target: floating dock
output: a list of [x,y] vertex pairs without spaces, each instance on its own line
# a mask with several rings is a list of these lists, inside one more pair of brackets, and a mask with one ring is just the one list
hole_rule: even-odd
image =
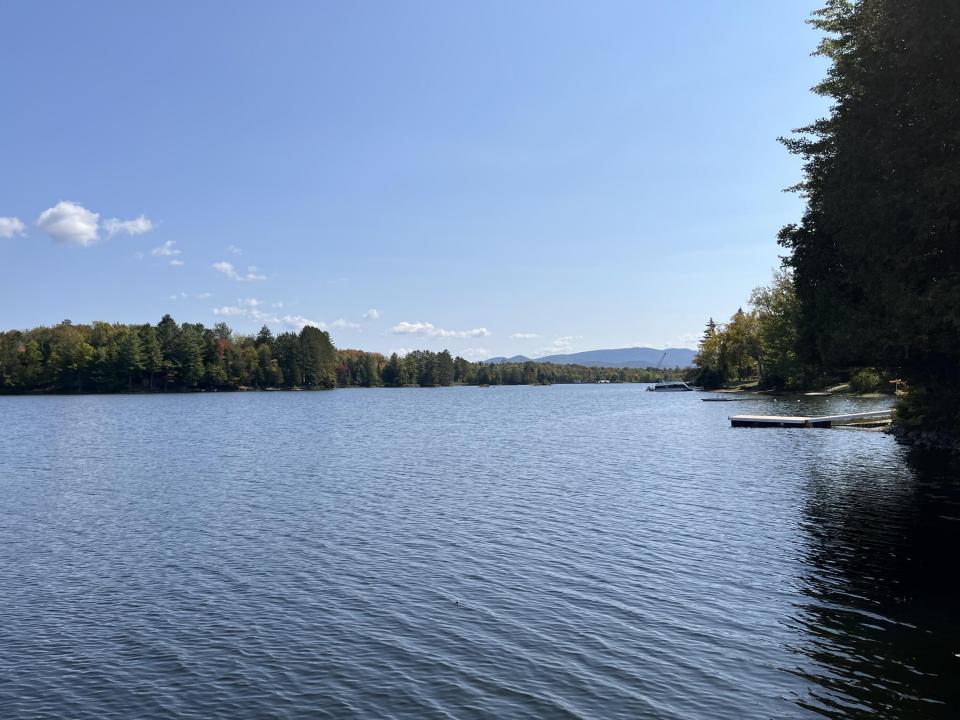
[[890,419],[892,415],[892,410],[886,410],[838,415],[815,417],[791,416],[737,415],[729,417],[732,427],[769,427],[792,428],[827,428],[837,425],[853,424],[859,421],[878,421]]

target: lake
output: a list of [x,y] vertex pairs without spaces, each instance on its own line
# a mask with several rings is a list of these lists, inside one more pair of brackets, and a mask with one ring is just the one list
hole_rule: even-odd
[[862,431],[731,429],[726,416],[738,413],[823,414],[884,408],[890,400],[819,398],[703,404],[700,393],[648,393],[639,385],[348,390],[310,392],[0,398],[0,717],[6,718],[765,718],[948,718],[960,713],[960,561],[960,498],[955,471],[939,462],[912,458],[887,435]]

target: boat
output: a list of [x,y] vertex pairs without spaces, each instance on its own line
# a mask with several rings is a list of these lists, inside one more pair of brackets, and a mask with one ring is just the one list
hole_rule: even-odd
[[[675,380],[668,380],[664,379],[646,388],[647,391],[666,392],[689,391],[693,391],[693,388],[683,381]],[[667,354],[665,350],[657,364],[655,369],[659,370]]]
[[646,388],[647,391],[664,392],[693,391],[693,388],[683,381],[670,381],[664,380]]

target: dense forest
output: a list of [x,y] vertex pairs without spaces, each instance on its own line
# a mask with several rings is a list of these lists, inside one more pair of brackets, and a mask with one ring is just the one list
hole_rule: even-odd
[[826,78],[813,89],[833,103],[828,116],[800,129],[782,142],[804,160],[804,179],[794,188],[807,202],[801,221],[783,228],[778,241],[788,251],[784,270],[770,287],[754,293],[749,311],[739,313],[721,328],[709,324],[700,347],[700,376],[716,384],[753,372],[767,385],[808,386],[821,378],[838,377],[902,381],[905,394],[897,413],[900,426],[960,435],[960,3],[950,0],[832,0],[810,20],[825,36],[817,52],[831,62]]
[[800,307],[792,272],[786,268],[775,273],[771,285],[756,288],[751,295],[747,309],[739,308],[726,323],[719,324],[710,318],[699,344],[695,362],[697,367],[688,374],[693,382],[707,389],[749,384],[772,390],[802,390],[848,383],[855,392],[893,392],[896,381],[895,374],[872,367],[849,365],[828,365],[807,359],[799,349]]
[[166,314],[157,325],[128,325],[97,322],[86,326],[65,321],[55,326],[0,333],[0,393],[49,392],[93,392],[324,388],[362,386],[423,386],[578,383],[605,380],[613,382],[646,382],[660,378],[658,370],[614,369],[540,363],[487,365],[452,356],[449,352],[415,351],[403,356],[337,349],[326,332],[307,325],[298,333],[287,332],[276,336],[265,325],[256,336],[237,336],[224,322],[208,328],[201,324],[179,323]]

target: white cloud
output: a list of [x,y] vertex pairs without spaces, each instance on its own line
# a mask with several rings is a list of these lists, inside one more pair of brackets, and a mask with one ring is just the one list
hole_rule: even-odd
[[540,337],[538,333],[517,332],[510,335],[510,339],[534,339]]
[[[258,309],[263,305],[263,301],[256,298],[243,298],[237,300],[235,305],[226,305],[213,308],[214,315],[249,319],[268,324],[278,324],[284,321],[279,318],[275,315]],[[211,294],[207,293],[205,295],[209,296]],[[318,326],[323,324],[318,322]]]
[[25,234],[25,225],[18,217],[0,217],[0,237],[5,238],[12,238],[15,236]]
[[556,338],[551,345],[537,351],[533,356],[538,357],[547,355],[562,354],[573,352],[573,344],[577,337],[575,336],[561,336]]
[[245,308],[237,306],[222,306],[213,309],[213,313],[218,316],[237,317],[244,316],[248,313]]
[[363,319],[368,320],[377,320],[380,318],[380,314],[379,310],[375,308],[371,308],[363,315]]
[[197,299],[207,299],[211,297],[212,297],[212,293],[208,292],[201,292],[203,293],[199,293],[195,296],[196,298]]
[[702,336],[702,332],[693,332],[679,335],[670,345],[670,347],[679,348],[697,348],[700,340]]
[[37,226],[53,239],[60,242],[76,244],[82,247],[86,247],[96,242],[98,237],[99,214],[90,211],[76,203],[68,201],[61,201],[57,205],[42,212],[36,222]]
[[325,324],[324,323],[312,320],[299,315],[286,315],[279,319],[284,324],[298,331],[302,330],[303,327],[308,326],[315,327],[319,329],[325,329]]
[[[341,318],[329,324],[323,321],[314,320],[300,315],[287,314],[282,316],[262,310],[265,304],[262,300],[252,297],[237,299],[234,305],[225,305],[211,309],[214,315],[255,321],[271,325],[281,325],[298,331],[307,326],[315,327],[322,330],[348,328],[358,330],[362,329],[360,325]],[[272,303],[271,308],[282,307],[283,303]]]
[[243,252],[242,249],[232,244],[228,246],[228,251],[234,254],[240,255]]
[[211,265],[214,269],[232,279],[242,282],[267,280],[266,276],[262,274],[256,266],[248,266],[246,274],[239,273],[232,263],[225,261],[221,261]]
[[224,261],[213,263],[212,267],[219,272],[223,273],[229,277],[234,277],[237,275],[236,271],[234,267],[231,263]]
[[466,359],[471,361],[475,361],[487,359],[491,356],[491,352],[484,348],[468,348],[457,354]]
[[257,310],[262,303],[258,298],[246,298],[242,299],[237,299],[236,304],[231,306],[223,306],[213,309],[214,315],[237,316],[250,316],[256,319],[264,314]]
[[171,295],[169,299],[174,300],[182,299],[186,299],[188,296],[186,292],[180,292],[179,294],[175,294]]
[[176,267],[177,267],[185,265],[185,261],[178,259],[173,259],[169,261],[169,265]]
[[680,348],[696,349],[702,337],[702,331],[698,332],[689,332],[678,335],[666,340],[662,338],[652,340],[648,338],[644,340],[637,341],[632,343],[630,347],[646,347],[655,349]]
[[404,357],[412,352],[416,350],[413,348],[409,348],[401,347],[399,348],[393,348],[387,351],[387,357],[395,353],[400,357]]
[[271,307],[275,309],[280,309],[284,307],[284,303],[282,302],[274,302]]
[[174,257],[180,255],[182,251],[173,247],[176,241],[168,240],[161,246],[151,249],[151,255],[158,257]]
[[[272,322],[279,322],[294,329],[299,330],[306,326],[310,326],[319,329],[324,330],[348,328],[358,330],[360,329],[360,325],[341,318],[329,324],[323,321],[313,320],[300,315],[291,315],[287,314],[279,318],[274,317]],[[255,317],[257,312],[253,312]]]
[[111,218],[104,221],[103,227],[109,237],[121,232],[125,233],[132,236],[144,234],[154,229],[154,223],[143,215],[141,215],[137,218],[129,220],[122,220],[115,218]]
[[400,335],[415,335],[429,337],[458,337],[462,338],[471,337],[485,337],[490,335],[489,331],[485,328],[477,328],[469,330],[459,331],[447,330],[435,327],[432,323],[426,322],[409,322],[403,321],[391,328],[392,333]]

